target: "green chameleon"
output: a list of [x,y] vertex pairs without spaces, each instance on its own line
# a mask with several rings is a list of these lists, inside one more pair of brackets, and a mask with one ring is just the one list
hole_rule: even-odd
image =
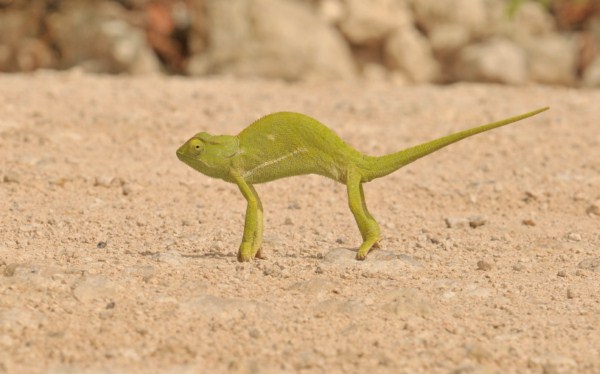
[[237,259],[243,262],[256,258],[263,258],[261,251],[263,228],[263,209],[261,201],[253,185],[295,175],[316,174],[324,176],[346,185],[350,209],[358,225],[363,241],[356,255],[356,260],[364,260],[372,247],[377,247],[381,237],[379,225],[367,209],[362,184],[387,175],[408,164],[443,147],[468,137],[533,116],[548,109],[544,108],[531,112],[453,134],[391,154],[382,156],[367,156],[348,145],[330,129],[316,120],[304,114],[287,112],[273,113],[257,120],[236,136],[224,135],[211,135],[205,132],[198,133],[180,147],[176,153],[179,159],[196,170],[208,176],[236,184],[247,201],[244,231]]

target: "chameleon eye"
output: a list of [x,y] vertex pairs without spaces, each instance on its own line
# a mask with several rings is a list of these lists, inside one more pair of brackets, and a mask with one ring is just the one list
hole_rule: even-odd
[[202,141],[198,139],[192,139],[190,142],[189,147],[190,151],[196,155],[201,153],[204,149],[204,145]]

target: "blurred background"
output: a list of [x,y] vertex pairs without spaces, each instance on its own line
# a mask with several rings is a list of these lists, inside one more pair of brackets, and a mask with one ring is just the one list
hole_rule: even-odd
[[28,72],[40,69],[80,69],[87,72],[118,74],[163,74],[193,76],[220,75],[275,78],[288,81],[307,80],[375,80],[408,83],[450,83],[460,81],[475,81],[519,85],[535,82],[554,85],[600,87],[600,0],[236,0],[0,0],[0,72]]

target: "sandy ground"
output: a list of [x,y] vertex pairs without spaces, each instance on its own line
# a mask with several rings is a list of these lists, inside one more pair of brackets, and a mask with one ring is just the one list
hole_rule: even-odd
[[[216,372],[251,373],[307,372],[450,373],[600,373],[600,92],[536,86],[513,88],[479,85],[406,87],[389,85],[335,84],[324,85],[218,79],[95,77],[74,73],[0,76],[0,373]],[[548,105],[553,109],[532,119],[460,142],[365,186],[368,205],[383,227],[383,249],[372,252],[365,263],[352,260],[361,238],[347,205],[344,186],[319,176],[302,176],[256,186],[265,206],[265,252],[269,259],[242,264],[235,261],[246,205],[236,186],[200,175],[177,160],[174,150],[197,131],[234,134],[265,113],[283,110],[300,111],[320,119],[356,148],[370,154],[384,154],[459,130]]]

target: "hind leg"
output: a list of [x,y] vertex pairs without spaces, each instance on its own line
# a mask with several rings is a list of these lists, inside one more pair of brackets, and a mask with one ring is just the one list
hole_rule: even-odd
[[[359,187],[362,206],[370,223],[371,226],[377,227],[378,235],[380,235],[379,225],[378,224],[367,208],[363,189],[363,184],[361,183],[360,182]],[[373,244],[372,248],[380,248],[380,246],[379,241],[377,241]],[[364,235],[363,236],[363,240],[365,240],[366,239]],[[362,236],[362,231],[361,234]]]
[[263,208],[262,203],[253,185],[249,185],[250,188],[254,195],[257,202],[257,219],[253,242],[252,243],[252,258],[257,258],[262,259],[266,257],[261,253],[261,248],[263,236],[264,219],[263,214]]
[[364,260],[366,257],[369,251],[377,242],[380,238],[380,231],[379,226],[375,220],[370,214],[366,208],[364,197],[361,186],[361,175],[355,171],[349,171],[347,182],[348,201],[350,209],[356,221],[362,236],[363,242],[359,248],[356,257],[357,260]]

